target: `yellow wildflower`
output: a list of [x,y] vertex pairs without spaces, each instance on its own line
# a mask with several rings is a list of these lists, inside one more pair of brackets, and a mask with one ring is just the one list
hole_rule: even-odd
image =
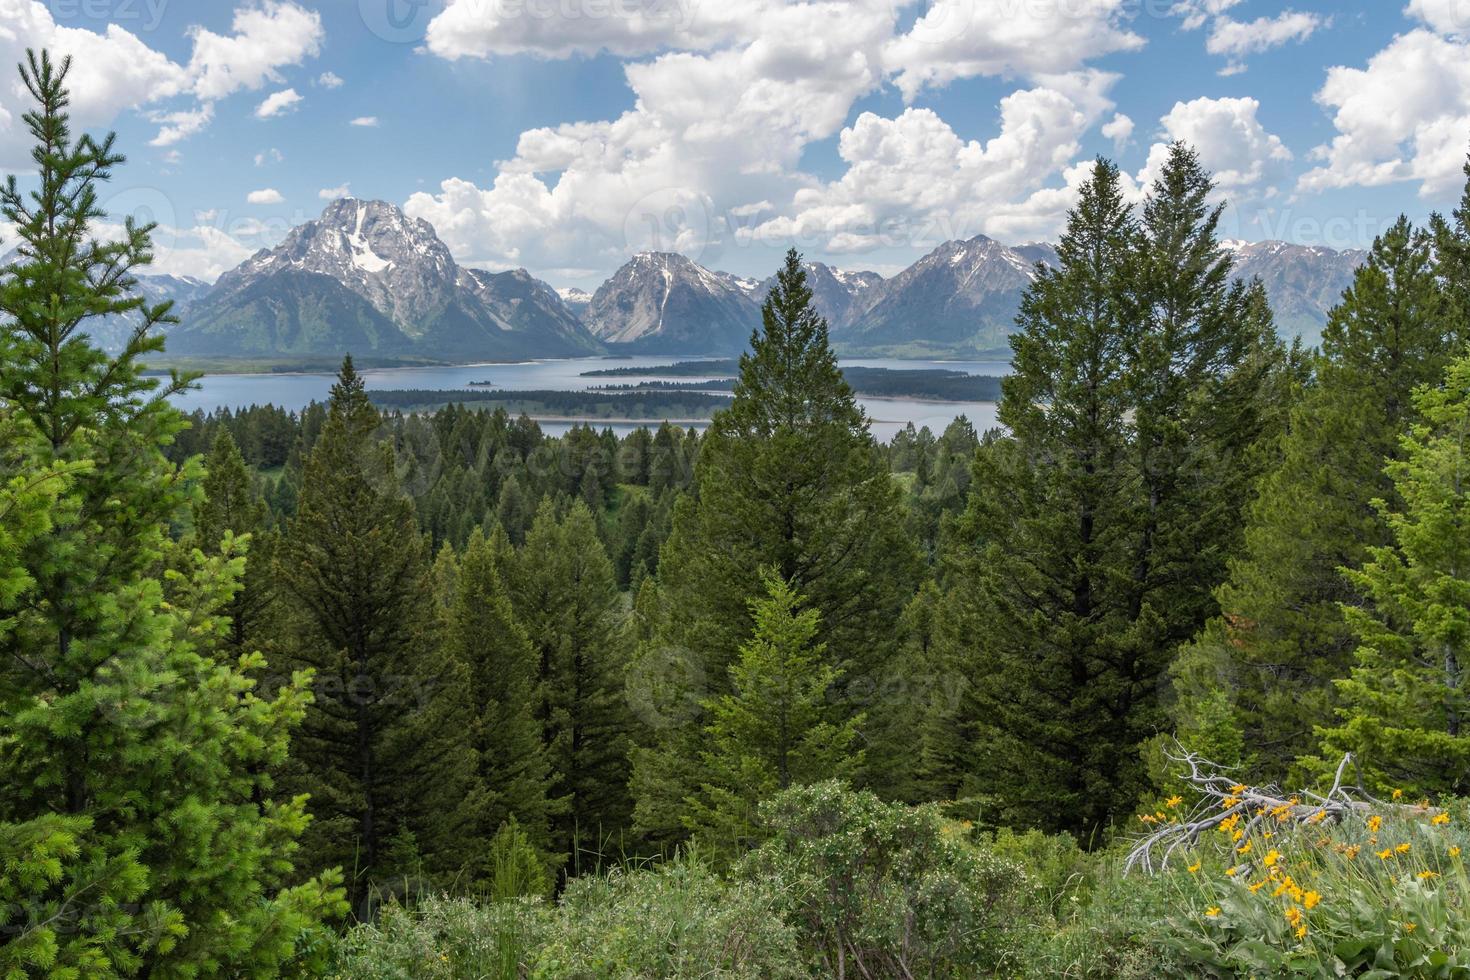
[[1377,856],[1381,859],[1386,860],[1393,856],[1393,852],[1392,849],[1385,849],[1377,853]]
[[1397,800],[1401,799],[1403,794],[1401,789],[1395,788],[1392,792],[1392,799]]
[[1417,927],[1415,923],[1406,921],[1406,922],[1401,923],[1406,933],[1407,932],[1413,932]]
[[1382,816],[1375,814],[1369,817],[1367,821],[1367,826],[1370,832],[1376,833],[1380,830],[1382,822]]
[[1448,852],[1450,857],[1457,857],[1460,855],[1461,851],[1460,847],[1456,846],[1450,847]]
[[1309,817],[1308,822],[1314,824],[1322,822],[1326,815],[1326,810],[1318,810]]
[[1189,873],[1193,874],[1197,873],[1200,869],[1201,865],[1199,861],[1188,867],[1187,870]]
[[1343,849],[1343,854],[1350,860],[1355,859],[1360,850],[1360,845],[1349,845]]
[[1322,896],[1316,890],[1312,890],[1303,895],[1302,904],[1305,909],[1310,910],[1320,903]]
[[1227,877],[1234,877],[1238,873],[1239,867],[1231,867],[1224,872]]
[[1420,872],[1417,876],[1421,880],[1428,880],[1439,877],[1437,872],[1430,870],[1425,870]]
[[1246,840],[1243,844],[1236,848],[1237,853],[1244,855],[1250,853],[1253,845],[1253,841]]
[[1263,859],[1263,865],[1268,868],[1274,866],[1280,858],[1280,851],[1273,849],[1267,853]]
[[1232,794],[1238,794],[1246,792],[1248,788],[1245,784],[1236,784],[1229,789]]
[[1411,844],[1407,842],[1396,845],[1395,850],[1400,854],[1409,852],[1411,848]]
[[1295,907],[1289,907],[1284,911],[1284,915],[1288,922],[1295,926],[1301,922],[1303,915],[1302,911]]
[[1252,884],[1248,886],[1252,893],[1257,893],[1271,879],[1263,879],[1260,881]]
[[1449,814],[1441,812],[1431,818],[1431,824],[1437,826],[1442,826],[1448,824],[1450,820]]
[[1166,807],[1170,808],[1174,808],[1180,805],[1183,801],[1182,796],[1176,795],[1166,800],[1165,803]]
[[1208,917],[1218,917],[1221,913],[1220,907],[1216,906],[1208,907],[1204,914]]
[[1296,938],[1303,939],[1307,934],[1307,927],[1305,923],[1302,923],[1297,929],[1295,933]]

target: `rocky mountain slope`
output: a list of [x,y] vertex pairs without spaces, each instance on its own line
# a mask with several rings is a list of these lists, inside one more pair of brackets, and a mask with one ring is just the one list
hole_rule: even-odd
[[1339,301],[1344,290],[1351,285],[1355,269],[1365,260],[1367,252],[1360,250],[1338,250],[1317,246],[1302,246],[1279,241],[1249,242],[1230,241],[1223,244],[1233,252],[1236,275],[1243,279],[1259,277],[1267,289],[1278,330],[1284,336],[1300,336],[1307,346],[1319,344],[1328,311]]
[[[752,280],[705,268],[682,254],[651,252],[634,256],[592,294],[578,289],[557,290],[523,270],[495,273],[459,266],[430,225],[383,201],[332,201],[320,218],[293,229],[279,246],[258,252],[212,285],[173,276],[142,276],[139,284],[152,302],[172,297],[183,322],[170,332],[169,353],[201,356],[337,356],[344,352],[462,361],[586,355],[607,352],[729,356],[742,350],[760,322],[759,306],[775,280]],[[843,355],[944,357],[1003,356],[1019,303],[1038,262],[1056,263],[1055,248],[1044,243],[1011,247],[979,235],[966,241],[947,241],[892,278],[810,262],[807,267],[817,309],[829,320],[833,344]],[[1317,344],[1329,309],[1335,304],[1366,253],[1275,242],[1226,242],[1241,278],[1260,276],[1269,292],[1281,334]],[[102,345],[117,348],[130,324],[108,321],[92,328]]]
[[756,295],[759,283],[706,269],[681,254],[648,251],[634,256],[595,292],[583,320],[593,335],[613,349],[654,353],[707,354],[729,353],[743,349],[760,320]]
[[346,198],[330,203],[320,218],[294,228],[278,247],[262,250],[220,278],[213,288],[184,311],[182,324],[170,337],[169,352],[182,355],[337,355],[341,352],[411,354],[437,359],[466,360],[595,354],[602,349],[551,287],[523,270],[493,274],[459,266],[427,222],[411,218],[390,203]]
[[937,356],[959,354],[978,354],[1004,347],[1023,293],[1031,279],[1035,261],[1055,258],[1049,248],[1030,247],[1030,254],[979,235],[971,240],[946,242],[897,275],[877,285],[866,302],[851,312],[846,322],[834,332],[834,338],[843,352],[896,356]]

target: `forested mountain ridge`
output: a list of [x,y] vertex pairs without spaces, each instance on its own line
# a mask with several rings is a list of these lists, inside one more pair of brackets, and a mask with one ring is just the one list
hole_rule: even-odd
[[[551,438],[530,419],[456,404],[413,415],[378,410],[347,353],[326,403],[184,415],[169,402],[192,378],[144,376],[142,363],[164,349],[172,308],[139,295],[152,226],[101,239],[99,190],[122,162],[112,140],[71,134],[64,63],[33,53],[23,67],[37,190],[0,186],[0,215],[24,245],[0,281],[0,964],[6,976],[863,977],[1455,976],[1470,970],[1465,650],[1470,641],[1470,184],[1459,209],[1419,227],[1402,218],[1379,236],[1327,321],[1319,351],[1281,342],[1263,283],[1240,281],[1217,233],[1223,207],[1194,149],[1173,143],[1142,206],[1128,204],[1118,167],[1100,158],[1080,188],[1055,257],[1023,290],[995,430],[910,428],[880,445],[841,371],[804,262],[792,248],[765,294],[729,400],[705,431],[577,428]],[[93,321],[136,322],[115,355],[89,341]]]

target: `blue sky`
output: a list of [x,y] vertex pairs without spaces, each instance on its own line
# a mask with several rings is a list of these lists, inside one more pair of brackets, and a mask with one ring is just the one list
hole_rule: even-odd
[[[114,127],[130,160],[113,181],[110,208],[157,218],[162,268],[210,278],[317,213],[334,194],[386,199],[431,222],[462,262],[495,269],[522,266],[557,285],[593,287],[636,250],[653,247],[684,251],[708,266],[765,276],[789,244],[834,265],[893,273],[948,238],[986,234],[1012,244],[1055,236],[1087,164],[1097,153],[1116,158],[1141,194],[1169,138],[1189,139],[1219,176],[1231,236],[1359,248],[1402,211],[1417,219],[1454,205],[1470,131],[1470,0],[1276,4],[1250,0],[335,0],[0,0],[0,56],[13,63],[28,44],[76,53],[76,115],[90,129]],[[7,170],[25,169],[20,92],[0,84],[0,155]]]

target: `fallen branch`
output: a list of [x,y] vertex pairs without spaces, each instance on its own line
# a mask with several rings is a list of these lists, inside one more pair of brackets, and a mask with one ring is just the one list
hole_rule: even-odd
[[[1191,751],[1168,757],[1189,769],[1184,778],[1200,797],[1193,808],[1183,817],[1168,819],[1137,843],[1125,861],[1125,871],[1141,870],[1151,875],[1164,869],[1177,849],[1194,847],[1205,832],[1224,827],[1239,829],[1246,838],[1266,820],[1299,826],[1329,822],[1338,823],[1351,814],[1365,814],[1372,809],[1400,806],[1374,798],[1362,787],[1360,777],[1350,792],[1343,781],[1354,756],[1346,753],[1338,766],[1330,789],[1324,794],[1305,792],[1286,797],[1275,785],[1249,786],[1230,776],[1226,768],[1207,761]],[[1402,807],[1420,815],[1438,812],[1424,804]]]

